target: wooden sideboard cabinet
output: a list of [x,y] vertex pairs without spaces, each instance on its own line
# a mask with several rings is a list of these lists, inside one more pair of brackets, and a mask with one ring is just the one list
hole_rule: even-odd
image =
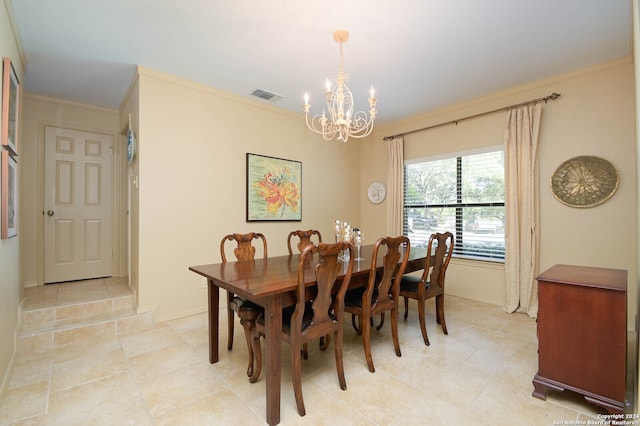
[[533,396],[545,400],[547,389],[559,391],[570,390],[583,395],[586,400],[602,407],[611,414],[624,412],[626,368],[626,323],[627,313],[626,302],[627,270],[565,265],[555,265],[536,278],[538,282],[539,308],[537,321],[539,369],[533,380]]

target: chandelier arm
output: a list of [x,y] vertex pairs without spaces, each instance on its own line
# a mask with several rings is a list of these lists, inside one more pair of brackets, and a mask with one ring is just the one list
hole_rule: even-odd
[[323,115],[318,114],[314,115],[309,121],[309,115],[305,113],[305,119],[307,127],[313,132],[317,134],[322,135],[325,140],[331,140],[334,136],[336,132],[335,126],[331,122],[327,122],[324,126],[321,124],[323,119]]

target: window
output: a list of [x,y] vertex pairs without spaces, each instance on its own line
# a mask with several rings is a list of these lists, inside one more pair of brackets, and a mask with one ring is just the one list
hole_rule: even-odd
[[426,246],[431,233],[449,231],[455,234],[455,246],[453,256],[500,262],[504,262],[505,243],[504,234],[504,220],[505,216],[504,199],[504,152],[501,147],[480,153],[476,152],[449,158],[425,159],[405,164],[404,201],[404,234],[410,238],[412,245],[419,246]]

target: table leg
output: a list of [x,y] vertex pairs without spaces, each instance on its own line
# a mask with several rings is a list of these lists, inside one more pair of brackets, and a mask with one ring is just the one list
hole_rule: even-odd
[[213,280],[208,279],[208,292],[209,334],[209,362],[212,364],[218,362],[219,358],[218,346],[219,324],[219,287],[214,284]]
[[265,308],[265,347],[266,355],[265,359],[266,369],[266,409],[267,421],[269,425],[275,425],[280,423],[281,372],[281,345],[282,315],[282,298],[278,296],[268,298]]

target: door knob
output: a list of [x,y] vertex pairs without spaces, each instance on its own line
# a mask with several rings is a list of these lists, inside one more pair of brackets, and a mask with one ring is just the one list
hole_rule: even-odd
[[54,215],[54,211],[52,210],[48,210],[47,213],[48,216],[52,216]]

